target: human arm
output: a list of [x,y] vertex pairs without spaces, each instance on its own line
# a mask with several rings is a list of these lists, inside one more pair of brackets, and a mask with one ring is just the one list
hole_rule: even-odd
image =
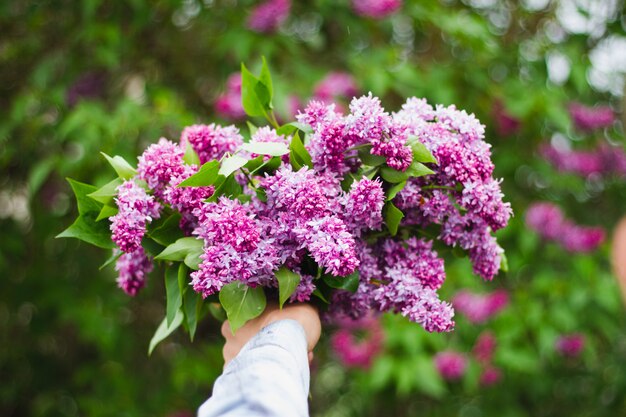
[[309,357],[320,336],[321,327],[317,311],[311,305],[299,304],[279,309],[275,306],[269,306],[261,316],[247,323],[233,335],[227,321],[222,327],[222,333],[226,339],[223,352],[225,360],[224,372],[215,383],[212,397],[201,406],[198,413],[198,417],[273,416],[308,416],[307,398],[309,389]]

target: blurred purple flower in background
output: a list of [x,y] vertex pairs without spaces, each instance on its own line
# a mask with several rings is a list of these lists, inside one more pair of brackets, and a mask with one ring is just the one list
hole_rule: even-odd
[[492,110],[492,114],[495,124],[496,131],[499,136],[510,136],[518,132],[521,126],[520,120],[511,115],[506,109],[502,101],[498,99],[493,105]]
[[528,209],[526,215],[526,224],[546,240],[558,242],[562,247],[571,252],[580,252],[585,253],[593,251],[604,241],[605,237],[604,229],[597,227],[579,226],[566,218],[559,207],[550,203],[541,202],[532,204]]
[[[384,334],[379,317],[370,314],[358,320],[354,320],[348,317],[339,318],[336,322],[340,328],[333,335],[331,339],[331,345],[335,354],[342,363],[348,367],[356,367],[366,369],[370,367],[373,360],[382,349]],[[364,333],[360,339],[357,335],[359,333]]]
[[485,364],[491,362],[494,353],[497,346],[497,342],[493,333],[489,331],[486,331],[481,333],[476,341],[472,351],[473,355],[478,362]]
[[434,358],[435,367],[443,378],[449,381],[453,381],[461,379],[464,375],[467,367],[467,359],[463,354],[452,351],[443,351],[436,354]]
[[393,13],[402,6],[402,0],[353,0],[352,3],[354,11],[359,15],[376,19],[382,19]]
[[241,74],[238,72],[230,75],[227,81],[227,90],[217,98],[214,105],[215,110],[218,115],[229,120],[239,120],[245,118],[246,115],[241,100]]
[[350,73],[342,72],[330,72],[322,80],[318,82],[314,88],[314,97],[325,102],[330,102],[339,97],[350,99],[359,93],[359,90],[356,82]]
[[491,386],[495,384],[501,380],[502,376],[501,370],[491,365],[485,368],[482,372],[479,379],[479,384],[484,387]]
[[483,294],[472,293],[466,290],[462,290],[456,294],[452,302],[455,310],[466,316],[469,321],[476,324],[485,322],[506,307],[509,301],[508,293],[504,290],[498,290],[491,293]]
[[601,128],[607,127],[613,124],[615,118],[613,110],[608,106],[599,106],[589,107],[579,103],[574,102],[569,105],[569,112],[576,127],[581,130],[586,131],[590,131]]
[[268,0],[260,4],[253,9],[247,21],[247,27],[254,31],[262,33],[272,33],[286,20],[289,14],[291,6],[291,0]]
[[79,76],[66,91],[66,102],[69,107],[75,106],[80,100],[89,99],[96,99],[101,97],[104,92],[107,75],[101,71],[90,71],[92,72],[87,72]]
[[565,334],[558,337],[555,343],[555,350],[563,356],[570,357],[577,357],[581,353],[584,348],[585,344],[585,339],[584,335],[577,333],[570,334]]

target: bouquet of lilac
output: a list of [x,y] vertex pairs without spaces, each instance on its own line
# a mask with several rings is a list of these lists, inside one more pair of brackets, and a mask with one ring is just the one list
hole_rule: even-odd
[[248,122],[249,138],[233,126],[195,125],[184,128],[178,143],[163,138],[140,154],[136,168],[119,156],[106,157],[120,177],[100,188],[70,180],[78,201],[79,219],[59,236],[78,238],[112,250],[120,288],[133,297],[144,285],[155,260],[166,265],[167,313],[152,342],[151,348],[181,324],[192,336],[207,303],[203,299],[221,303],[234,331],[264,310],[267,296],[275,296],[279,304],[317,299],[326,304],[329,316],[364,317],[370,310],[400,313],[429,331],[450,331],[454,326],[452,305],[439,299],[437,292],[445,280],[444,261],[437,252],[448,250],[469,256],[476,274],[490,281],[507,264],[492,232],[505,226],[512,214],[510,204],[504,203],[499,181],[494,179],[489,145],[483,140],[484,128],[474,116],[450,106],[431,107],[424,99],[410,98],[396,114],[384,111],[379,99],[370,95],[352,99],[346,116],[336,111],[334,105],[313,101],[295,117],[298,121],[279,126],[272,110],[273,85],[265,62],[258,78],[242,66],[242,104],[249,117],[265,117],[273,126],[257,127]]

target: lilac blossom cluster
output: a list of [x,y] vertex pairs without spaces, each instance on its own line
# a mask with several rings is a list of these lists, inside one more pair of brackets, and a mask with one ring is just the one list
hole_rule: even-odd
[[[140,247],[149,223],[160,216],[180,215],[181,236],[199,240],[197,264],[192,264],[190,286],[204,297],[212,296],[229,284],[237,281],[251,287],[280,288],[276,273],[284,267],[300,277],[294,292],[289,294],[290,302],[306,302],[316,293],[330,299],[329,313],[334,319],[367,317],[372,311],[399,313],[431,332],[450,331],[454,326],[452,305],[437,295],[446,278],[443,258],[437,253],[435,242],[467,251],[475,272],[487,280],[494,278],[501,266],[503,252],[491,233],[505,226],[512,214],[509,203],[504,203],[499,181],[492,177],[494,168],[482,126],[474,116],[450,106],[431,107],[425,100],[410,98],[398,113],[388,113],[378,99],[370,94],[352,100],[345,116],[332,104],[314,100],[296,117],[305,133],[303,151],[310,156],[310,165],[295,163],[295,145],[289,154],[256,154],[266,149],[289,149],[295,138],[269,127],[254,128],[247,145],[236,127],[198,124],[184,128],[178,143],[163,139],[147,148],[138,159],[137,175],[120,186],[116,200],[119,212],[110,218],[113,239],[124,254],[117,260],[120,287],[133,296],[143,285],[152,263]],[[213,164],[224,169],[228,160],[247,163],[222,177],[222,186],[213,181],[201,186],[186,186],[183,182]],[[386,217],[389,210],[401,210],[404,217],[394,229]],[[386,176],[390,170],[396,176],[406,175],[406,181],[389,181]],[[230,180],[233,194],[224,194],[223,187]],[[339,344],[347,346],[351,340],[343,336]],[[350,290],[339,283],[355,281]],[[246,161],[264,165],[252,169]],[[202,167],[187,161],[199,160]]]
[[218,115],[228,120],[234,120],[234,121],[243,119],[246,115],[241,101],[241,90],[242,86],[241,73],[237,72],[230,75],[226,84],[226,91],[218,96],[214,104],[214,109]]
[[547,145],[540,148],[541,155],[545,158],[558,170],[562,172],[570,172],[585,177],[595,174],[603,176],[617,175],[615,176],[626,176],[626,154],[621,147],[613,146],[606,144],[601,144],[594,149],[587,151],[581,151],[565,149],[559,149],[553,146]]
[[335,354],[342,364],[348,367],[352,367],[366,369],[370,367],[373,361],[383,348],[384,332],[379,317],[370,314],[366,316],[356,320],[349,318],[340,318],[337,322],[338,328],[331,338],[331,346]]
[[602,128],[611,126],[614,123],[615,115],[611,107],[607,106],[601,106],[589,107],[579,103],[574,103],[569,104],[569,109],[570,115],[576,127],[583,131],[591,131]]
[[435,356],[434,361],[435,367],[443,379],[450,381],[456,381],[461,379],[465,374],[468,364],[467,358],[464,354],[450,350],[438,352]]
[[604,229],[597,227],[581,226],[567,219],[559,207],[553,204],[544,202],[531,204],[526,213],[526,224],[543,238],[549,241],[554,241],[558,243],[567,250],[571,252],[580,252],[585,253],[594,251],[605,239],[605,234]]
[[266,33],[271,33],[277,30],[280,25],[288,18],[291,7],[291,0],[267,0],[256,6],[252,11],[247,22],[247,27],[255,32]]
[[384,18],[398,10],[402,5],[402,0],[353,0],[352,3],[354,11],[359,15],[376,19],[380,19]]
[[452,303],[456,310],[461,313],[471,322],[477,324],[485,322],[497,314],[507,306],[509,301],[508,293],[504,290],[498,290],[491,293],[481,294],[472,293],[466,290],[461,290],[455,295]]
[[579,356],[583,350],[585,346],[585,339],[584,335],[577,333],[570,334],[566,334],[560,335],[557,339],[555,343],[555,348],[556,352],[562,356],[567,357],[574,358]]

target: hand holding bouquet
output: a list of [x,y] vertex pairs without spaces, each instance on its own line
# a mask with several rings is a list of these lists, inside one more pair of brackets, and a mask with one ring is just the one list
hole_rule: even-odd
[[345,116],[336,111],[334,105],[311,101],[294,122],[279,126],[272,110],[273,85],[265,62],[258,78],[242,67],[242,103],[249,117],[265,117],[273,126],[257,127],[248,122],[249,138],[234,126],[196,125],[184,128],[178,143],[162,138],[139,155],[137,169],[120,157],[107,157],[119,176],[100,189],[71,180],[78,202],[80,218],[59,236],[76,237],[105,248],[113,248],[119,286],[133,297],[143,287],[155,261],[166,263],[167,314],[150,348],[182,323],[192,336],[207,299],[218,300],[228,316],[233,331],[265,310],[267,293],[277,293],[279,304],[308,301],[314,297],[327,304],[329,315],[361,317],[371,310],[397,312],[422,325],[427,331],[450,331],[454,326],[452,306],[439,298],[437,292],[445,280],[444,262],[438,253],[450,247],[469,256],[475,273],[490,281],[505,265],[503,252],[491,233],[505,226],[511,215],[510,204],[504,203],[499,181],[494,179],[489,145],[484,141],[484,128],[474,116],[450,106],[431,107],[424,99],[410,98],[397,113],[386,113],[378,98],[369,95],[353,99]]

